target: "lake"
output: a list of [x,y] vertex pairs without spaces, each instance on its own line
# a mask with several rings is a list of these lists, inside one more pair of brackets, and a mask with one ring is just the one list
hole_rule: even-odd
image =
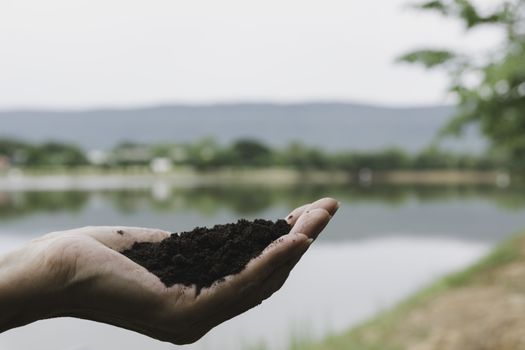
[[[260,306],[217,327],[197,343],[180,348],[196,350],[215,349],[255,349],[262,344],[271,349],[283,349],[295,339],[317,339],[329,333],[342,331],[390,307],[440,276],[465,267],[478,259],[499,242],[525,227],[525,188],[499,188],[491,186],[378,186],[362,187],[355,185],[299,185],[291,187],[235,186],[219,186],[180,188],[157,180],[150,185],[132,189],[101,189],[56,191],[0,191],[0,252],[5,252],[30,239],[51,231],[87,225],[124,225],[157,227],[173,231],[189,230],[196,226],[205,226],[233,221],[239,218],[281,218],[296,206],[326,196],[333,196],[342,202],[339,211],[322,235],[293,271],[283,288]],[[37,348],[41,350],[168,349],[178,347],[110,326],[82,320],[65,318],[42,321],[0,335],[0,349],[18,350]]]

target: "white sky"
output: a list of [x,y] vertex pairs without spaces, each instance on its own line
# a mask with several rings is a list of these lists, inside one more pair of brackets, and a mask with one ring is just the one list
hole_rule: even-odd
[[495,43],[499,39],[498,32],[483,30],[465,36],[461,26],[440,17],[406,9],[407,0],[185,0],[0,0],[0,109],[23,107],[52,107],[137,106],[158,103],[200,103],[242,101],[268,101],[339,100],[390,105],[425,105],[445,102],[446,77],[440,73],[429,73],[415,67],[394,64],[395,57],[408,50],[422,46],[452,46],[474,51]]

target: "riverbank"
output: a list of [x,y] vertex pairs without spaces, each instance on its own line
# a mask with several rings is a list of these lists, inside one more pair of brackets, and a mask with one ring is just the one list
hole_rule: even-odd
[[304,183],[315,184],[359,184],[363,185],[382,184],[402,185],[406,184],[421,185],[494,185],[500,187],[507,187],[515,180],[508,173],[494,171],[472,171],[450,170],[415,171],[389,171],[375,172],[365,169],[356,174],[340,171],[299,170],[287,168],[227,168],[218,170],[200,171],[185,167],[178,168],[164,173],[153,173],[143,166],[124,170],[120,169],[108,170],[89,168],[54,170],[27,170],[13,169],[0,175],[0,190],[6,191],[13,190],[63,190],[76,189],[80,190],[101,189],[148,188],[153,184],[161,182],[174,187],[193,187],[211,185],[232,184],[286,186]]
[[461,272],[448,276],[400,304],[395,308],[344,334],[330,336],[320,343],[308,344],[299,342],[291,347],[292,349],[311,350],[474,350],[507,350],[525,349],[525,232],[496,248],[492,253],[473,266]]

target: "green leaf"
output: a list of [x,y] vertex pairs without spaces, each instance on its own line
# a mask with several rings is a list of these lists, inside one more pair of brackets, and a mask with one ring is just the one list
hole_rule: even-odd
[[437,0],[431,0],[425,2],[413,4],[410,6],[416,9],[421,10],[435,11],[445,16],[453,17],[462,20],[465,24],[467,29],[470,29],[476,26],[486,24],[505,24],[508,22],[510,2],[508,1],[502,1],[502,5],[493,12],[482,17],[470,0],[451,0],[447,1]]
[[478,24],[482,23],[482,19],[479,15],[476,9],[469,1],[465,0],[456,0],[459,12],[459,16],[466,22],[467,28],[471,28]]
[[445,64],[456,58],[457,56],[456,54],[450,51],[444,50],[432,50],[427,49],[423,50],[419,50],[411,52],[402,56],[396,60],[400,62],[411,63],[415,63],[420,64],[427,68],[432,68],[440,66]]
[[439,12],[443,14],[447,14],[448,7],[441,1],[437,0],[434,0],[425,2],[421,3],[415,4],[412,6],[417,9],[426,10],[434,10]]

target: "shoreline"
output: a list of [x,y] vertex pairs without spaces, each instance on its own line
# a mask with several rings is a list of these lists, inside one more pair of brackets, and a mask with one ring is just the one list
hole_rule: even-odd
[[315,185],[329,184],[370,186],[375,184],[392,185],[490,185],[503,188],[509,186],[514,180],[508,173],[495,171],[428,170],[424,171],[390,171],[374,172],[367,170],[356,175],[347,172],[337,171],[302,171],[284,168],[246,169],[224,169],[205,172],[184,168],[169,172],[158,174],[140,169],[125,172],[79,171],[62,171],[57,173],[14,170],[0,176],[0,191],[41,190],[84,190],[107,189],[139,189],[150,188],[158,183],[178,188],[189,188],[202,186],[225,185],[261,185],[275,187],[304,184]]
[[300,350],[344,350],[349,349],[416,350],[442,350],[486,349],[490,350],[522,348],[524,342],[522,334],[525,327],[525,243],[525,231],[501,244],[476,263],[465,269],[440,279],[388,310],[345,332],[329,336],[319,342],[311,342],[306,339],[299,344]]

